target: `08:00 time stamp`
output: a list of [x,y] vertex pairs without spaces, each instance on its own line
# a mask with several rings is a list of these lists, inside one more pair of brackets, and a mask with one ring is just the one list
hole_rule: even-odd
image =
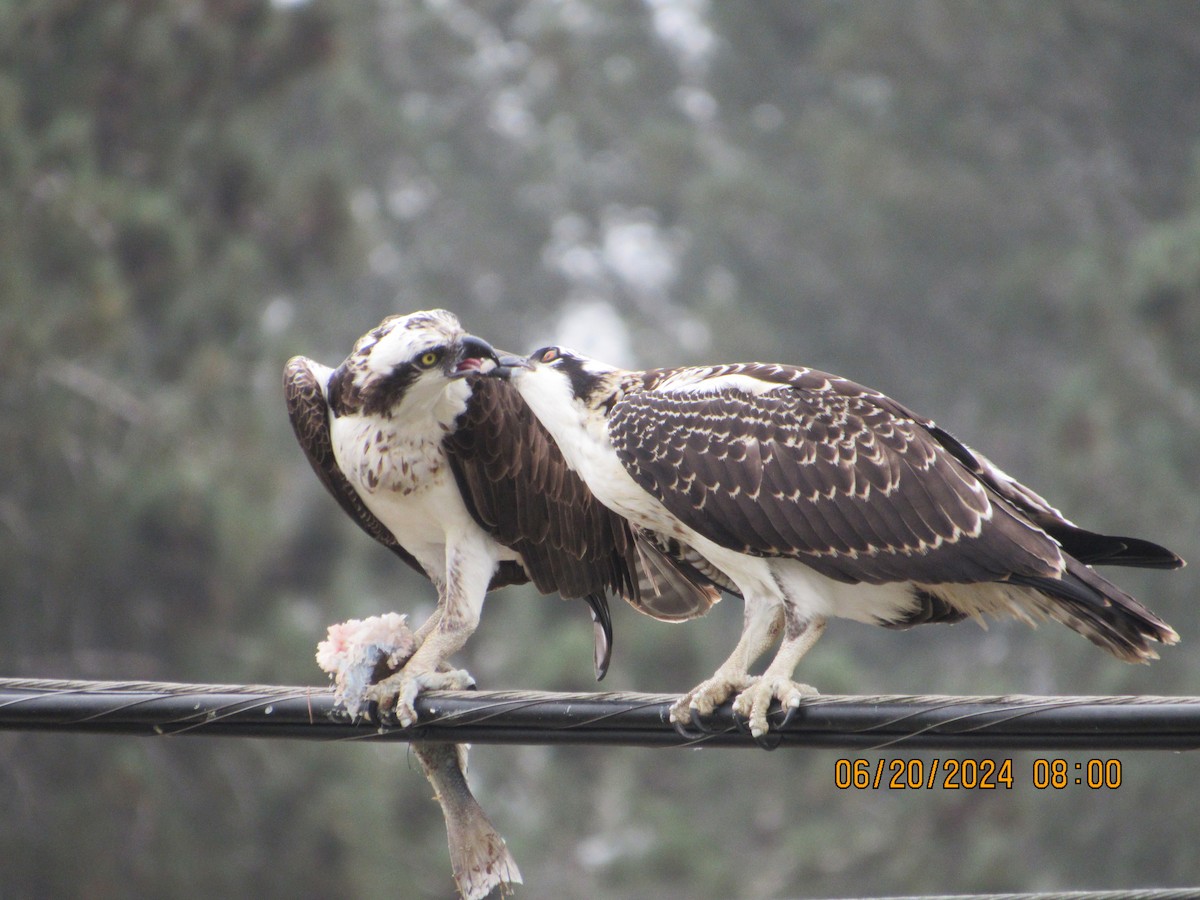
[[[840,790],[921,789],[1011,790],[1018,781],[1012,758],[996,759],[919,758],[907,759],[882,757],[876,760],[837,758],[834,768],[834,786]],[[1033,759],[1029,782],[1037,790],[1058,790],[1070,787],[1113,790],[1121,787],[1122,767],[1120,759],[1088,759],[1075,762],[1060,758],[1039,758]]]

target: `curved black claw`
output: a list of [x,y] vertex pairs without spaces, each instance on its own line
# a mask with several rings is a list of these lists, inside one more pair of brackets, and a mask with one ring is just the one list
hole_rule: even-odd
[[745,735],[751,735],[758,746],[765,750],[776,750],[782,742],[782,735],[778,733],[778,729],[770,729],[761,736],[753,736],[749,726],[749,718],[733,713],[732,718],[740,734]]
[[678,735],[686,741],[693,742],[703,740],[707,735],[702,732],[690,732],[683,723],[672,719],[671,722],[674,729]]
[[772,751],[778,748],[781,744],[783,740],[782,734],[777,730],[772,729],[754,738],[755,741],[762,750]]
[[[758,746],[767,751],[778,749],[783,740],[782,731],[795,715],[797,708],[790,707],[785,710],[772,709],[768,714],[768,732],[758,736],[753,736],[749,726],[749,717],[740,716],[736,712],[731,715],[740,735],[751,735]],[[770,720],[776,712],[783,712],[781,720],[778,724],[772,724]]]
[[782,720],[778,726],[778,730],[782,730],[788,726],[796,716],[800,708],[799,706],[789,706],[784,710],[784,714]]
[[366,720],[381,725],[398,726],[399,722],[395,712],[394,697],[391,704],[383,703],[370,699],[359,714]]
[[713,727],[710,723],[705,721],[703,717],[696,707],[690,707],[690,716],[692,724],[699,732],[705,735],[712,735],[718,733],[717,729]]

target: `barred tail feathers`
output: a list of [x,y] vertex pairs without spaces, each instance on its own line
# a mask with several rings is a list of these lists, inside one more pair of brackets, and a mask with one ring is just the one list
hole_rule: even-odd
[[1036,612],[1063,623],[1120,659],[1133,663],[1146,663],[1159,657],[1154,644],[1172,645],[1179,641],[1179,636],[1173,628],[1130,595],[1083,563],[1066,555],[1066,570],[1061,578],[1013,578],[1011,582],[1027,586],[1042,599]]

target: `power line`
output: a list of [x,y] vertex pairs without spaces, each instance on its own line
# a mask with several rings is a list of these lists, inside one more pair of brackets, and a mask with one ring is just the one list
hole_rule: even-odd
[[1143,889],[1087,891],[1062,891],[1026,893],[978,894],[962,895],[929,895],[877,898],[877,900],[1194,900],[1198,895],[1198,888],[1172,889]]
[[[557,693],[518,691],[432,692],[418,698],[419,725],[410,729],[351,720],[335,703],[331,688],[53,680],[0,678],[0,730],[18,730],[172,736],[196,735],[323,740],[382,740],[519,744],[579,744],[672,747],[754,747],[757,742],[739,727],[726,706],[716,712],[703,731],[682,737],[667,720],[675,696],[637,693]],[[779,729],[775,713],[768,746],[844,748],[1087,750],[1150,749],[1186,750],[1200,748],[1200,697],[888,696],[828,696],[807,700],[788,724]]]

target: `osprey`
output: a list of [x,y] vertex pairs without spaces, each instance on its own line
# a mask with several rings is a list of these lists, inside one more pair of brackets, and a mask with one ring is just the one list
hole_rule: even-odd
[[[706,715],[735,693],[734,713],[747,719],[756,738],[766,733],[768,707],[777,699],[789,716],[814,689],[791,681],[796,664],[822,633],[830,616],[894,627],[1006,614],[1028,621],[1046,617],[1063,623],[1121,659],[1140,663],[1157,657],[1151,643],[1174,644],[1179,637],[1171,627],[1090,567],[1096,563],[1170,569],[1184,564],[1176,554],[1149,541],[1091,533],[1072,524],[1040,497],[936,425],[886,396],[848,380],[807,368],[755,363],[626,372],[557,347],[546,347],[523,359],[504,357],[492,375],[510,379],[596,497],[671,556],[684,560],[718,586],[745,598],[744,628],[735,650],[713,675],[675,703],[670,716],[677,726]],[[779,650],[760,678],[751,677],[748,667],[782,634]]]
[[588,601],[595,621],[597,678],[603,677],[611,650],[611,625],[605,591],[620,593],[643,612],[672,621],[704,613],[719,596],[699,574],[633,536],[627,523],[595,500],[509,384],[477,376],[497,361],[489,344],[464,332],[456,316],[442,309],[390,317],[362,337],[336,371],[298,355],[287,363],[284,375],[285,396],[294,433],[319,479],[361,528],[435,583],[439,595],[436,611],[414,634],[419,647],[401,671],[371,689],[369,698],[390,704],[395,696],[397,716],[405,726],[416,721],[412,704],[421,689],[460,688],[471,681],[466,672],[446,669],[445,662],[476,629],[485,595],[490,589],[532,581],[540,591]]

